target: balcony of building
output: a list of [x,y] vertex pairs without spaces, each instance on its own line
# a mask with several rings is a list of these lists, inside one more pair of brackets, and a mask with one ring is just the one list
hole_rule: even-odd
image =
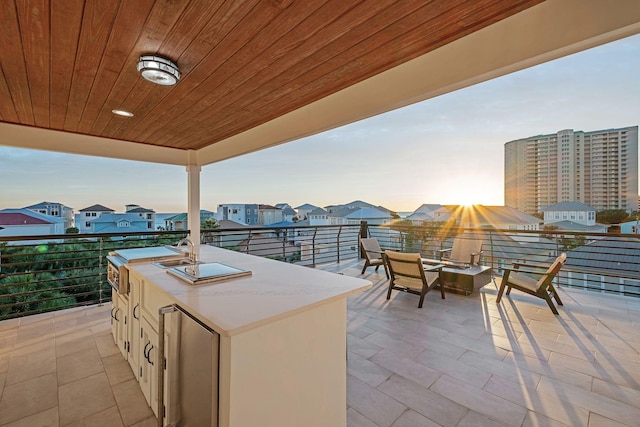
[[[200,240],[200,167],[321,132],[640,32],[640,9],[636,1],[552,0],[437,2],[408,1],[402,5],[351,1],[193,2],[126,2],[106,1],[57,4],[15,1],[4,9],[2,47],[0,145],[187,167],[187,208],[196,242],[208,243],[204,234]],[[349,302],[349,425],[443,425],[628,424],[637,411],[636,341],[618,330],[638,325],[634,298],[607,294],[609,279],[581,277],[579,289],[561,287],[569,302],[562,317],[549,316],[535,301],[515,296],[498,307],[491,304],[491,285],[468,297],[452,294],[442,302],[431,293],[423,310],[416,310],[414,297],[396,294],[388,304],[384,298],[384,279],[381,273],[368,273],[374,288]],[[118,236],[97,236],[90,250],[67,249],[78,243],[59,236],[30,246],[36,254],[23,255],[2,247],[2,304],[4,320],[0,321],[0,425],[147,425],[155,422],[115,353],[109,334],[109,293],[102,259]],[[307,251],[291,257],[282,241],[282,259],[357,275],[357,239],[332,250],[333,241],[316,240],[302,232]],[[181,82],[175,86],[162,85],[177,76],[176,68],[148,70],[161,86],[142,80],[141,55],[166,54],[180,66]],[[630,278],[614,276],[620,290],[635,286],[617,282]],[[249,253],[256,233],[245,237]],[[389,246],[408,243],[402,238]],[[132,243],[118,237],[116,244]]]

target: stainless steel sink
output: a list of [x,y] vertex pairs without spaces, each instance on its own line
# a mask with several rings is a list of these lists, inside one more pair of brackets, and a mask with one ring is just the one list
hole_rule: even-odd
[[185,258],[172,259],[168,260],[154,262],[153,264],[159,267],[164,268],[168,268],[193,265],[201,264],[201,261],[197,261],[195,262],[190,259],[185,257]]
[[240,269],[220,263],[213,262],[211,263],[198,263],[198,265],[193,265],[185,264],[167,268],[167,273],[172,275],[191,285],[214,282],[224,280],[242,277],[252,275],[251,271]]

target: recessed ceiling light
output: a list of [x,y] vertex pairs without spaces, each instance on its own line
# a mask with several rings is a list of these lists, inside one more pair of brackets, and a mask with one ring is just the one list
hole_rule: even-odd
[[134,115],[134,114],[128,111],[116,109],[113,109],[112,112],[113,114],[125,117],[133,117]]
[[161,85],[175,85],[181,78],[180,72],[176,64],[165,58],[154,55],[142,55],[137,64],[137,69],[143,78],[151,82]]

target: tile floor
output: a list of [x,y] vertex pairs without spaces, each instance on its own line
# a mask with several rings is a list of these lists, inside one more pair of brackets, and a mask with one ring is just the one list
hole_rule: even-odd
[[[514,292],[499,305],[495,304],[496,285],[491,283],[469,297],[449,293],[443,302],[438,292],[428,294],[423,309],[417,309],[417,296],[395,292],[387,302],[385,273],[370,270],[360,277],[361,263],[348,262],[321,268],[374,281],[373,289],[350,298],[348,313],[347,421],[349,427],[468,426],[640,426],[640,300],[568,289],[560,290],[565,305],[555,317],[543,301]],[[142,395],[127,362],[123,360],[111,337],[108,306],[76,309],[0,322],[0,426],[155,426],[155,420]]]

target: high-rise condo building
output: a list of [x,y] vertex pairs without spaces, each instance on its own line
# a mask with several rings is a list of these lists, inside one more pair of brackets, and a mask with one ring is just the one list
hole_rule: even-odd
[[530,213],[535,213],[547,206],[562,202],[580,201],[599,210],[608,209],[623,209],[629,212],[636,210],[638,205],[638,126],[624,128],[601,130],[589,132],[569,130],[562,130],[554,134],[534,136],[505,143],[505,205]]

